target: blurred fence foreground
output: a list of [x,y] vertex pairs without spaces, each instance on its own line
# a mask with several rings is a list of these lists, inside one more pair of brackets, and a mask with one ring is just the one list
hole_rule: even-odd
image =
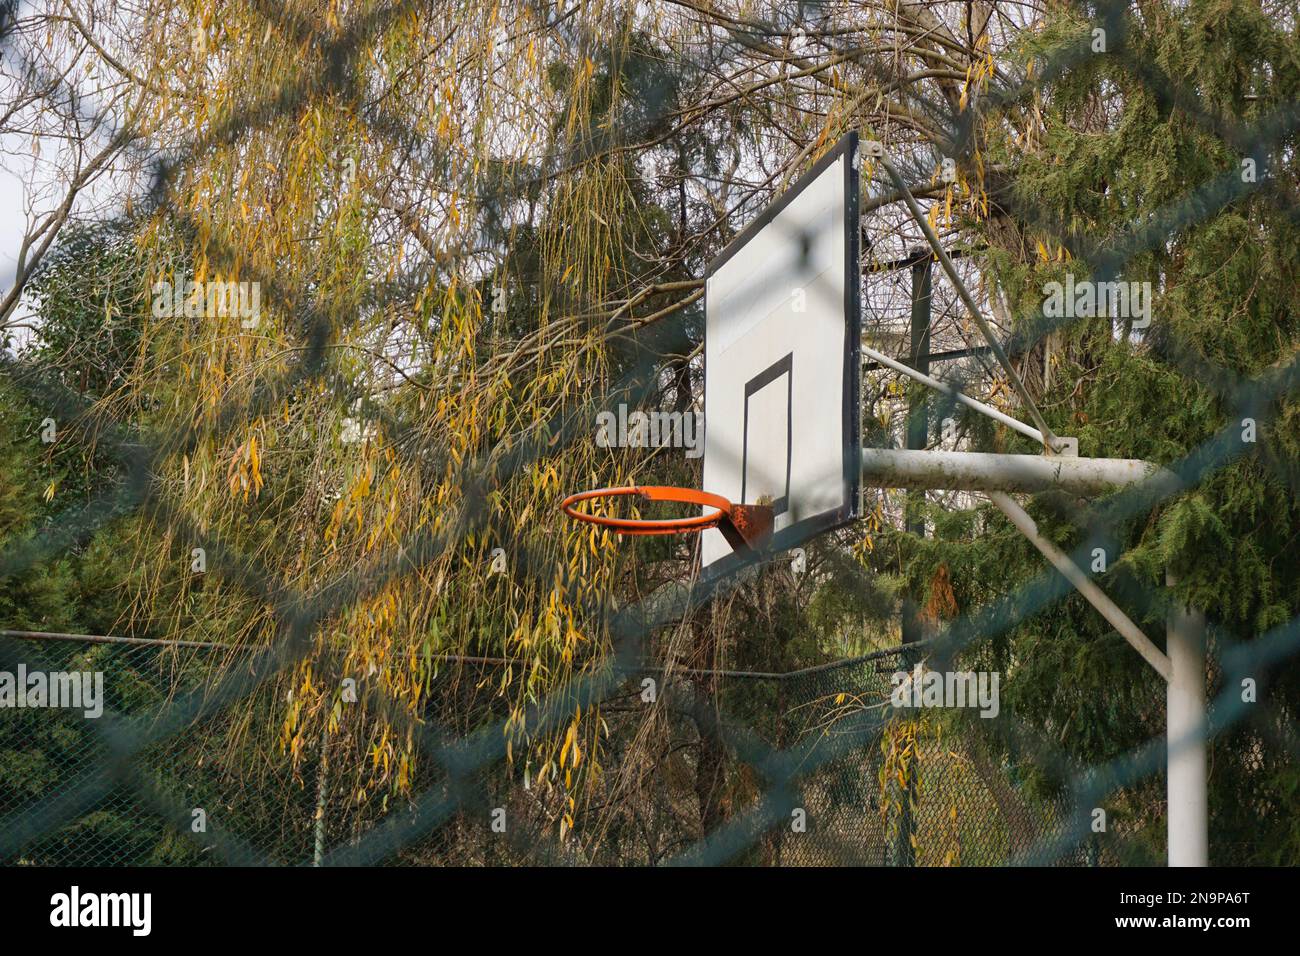
[[[417,795],[439,788],[430,760],[414,767],[407,789],[357,798],[346,781],[331,780],[327,748],[296,761],[279,741],[260,737],[286,704],[263,692],[177,725],[156,728],[155,741],[125,759],[114,751],[114,723],[135,718],[159,724],[183,692],[210,685],[219,672],[246,666],[238,652],[216,645],[181,646],[107,639],[94,641],[4,638],[4,669],[12,673],[85,672],[103,675],[104,717],[65,707],[0,708],[0,831],[16,849],[2,861],[10,865],[134,865],[317,864],[349,859],[336,853],[387,827],[415,825],[375,862],[391,865],[540,863],[654,863],[682,851],[619,832],[584,834],[580,820],[564,839],[517,770],[488,769],[465,787],[457,810],[431,829],[421,828]],[[854,720],[888,715],[892,675],[903,667],[901,653],[892,650],[786,675],[709,674],[716,693],[717,734],[728,771],[727,793],[712,801],[720,827],[762,795],[762,780],[743,786],[751,770],[726,742],[733,721],[811,768],[792,768],[799,792],[789,813],[746,844],[733,860],[754,865],[996,865],[1011,862],[1062,828],[1067,811],[1017,783],[1017,768],[978,740],[977,716],[886,720],[864,735]],[[702,838],[698,757],[654,785],[677,816],[658,827],[687,841]],[[700,672],[665,679],[670,740],[700,733],[672,702],[697,692]],[[460,695],[468,684],[485,688],[492,663],[478,662],[434,678]],[[1074,843],[1051,863],[1094,864],[1115,858],[1103,842]],[[459,698],[471,725],[495,717],[490,691]],[[616,761],[621,743],[614,710],[609,755]]]

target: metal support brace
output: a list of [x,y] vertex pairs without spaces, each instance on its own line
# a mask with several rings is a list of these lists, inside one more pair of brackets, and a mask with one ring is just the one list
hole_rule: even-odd
[[1064,450],[1065,446],[1052,432],[978,306],[960,278],[950,258],[903,179],[885,155],[882,147],[873,153],[893,181],[948,277],[1000,363],[1034,423],[1044,436],[1044,446],[1050,454]]
[[[924,488],[988,492],[994,501],[1066,577],[1092,602],[1167,682],[1167,786],[1168,861],[1170,866],[1204,866],[1208,864],[1208,800],[1206,741],[1209,731],[1206,696],[1205,615],[1197,609],[1175,606],[1168,612],[1166,656],[1056,547],[1042,538],[1032,520],[1006,493],[1062,489],[1082,495],[1100,494],[1140,482],[1164,497],[1181,489],[1180,478],[1155,464],[1138,460],[1089,459],[938,451],[931,452],[863,448],[863,483],[880,487]],[[1176,582],[1167,574],[1167,586]]]
[[860,351],[881,365],[905,375],[926,386],[1042,444],[1046,444],[1046,438],[1042,432],[1011,417],[994,408],[971,397],[949,385],[893,359],[885,354],[862,343]]
[[1131,620],[1070,558],[1039,533],[1034,521],[1016,502],[1003,492],[995,491],[987,495],[994,503],[1066,579],[1087,599],[1131,646],[1167,681],[1171,680],[1172,669],[1169,658],[1154,645]]

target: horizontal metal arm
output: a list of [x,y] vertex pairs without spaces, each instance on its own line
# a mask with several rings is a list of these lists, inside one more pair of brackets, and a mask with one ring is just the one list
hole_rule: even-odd
[[1101,495],[1120,487],[1148,480],[1158,483],[1160,491],[1171,493],[1181,487],[1177,477],[1156,464],[1140,460],[1040,456],[946,451],[863,448],[862,453],[862,479],[867,486],[929,490],[1001,491],[1031,493],[1060,489],[1084,496]]

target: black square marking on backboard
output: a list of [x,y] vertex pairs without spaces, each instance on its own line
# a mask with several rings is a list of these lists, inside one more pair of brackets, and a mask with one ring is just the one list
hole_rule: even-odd
[[746,383],[744,391],[745,402],[744,411],[740,502],[744,504],[755,504],[748,500],[746,492],[748,449],[749,400],[752,395],[776,381],[784,374],[787,384],[786,444],[787,456],[784,494],[772,502],[774,516],[785,513],[789,506],[789,498],[792,452],[792,368],[793,352],[787,354]]

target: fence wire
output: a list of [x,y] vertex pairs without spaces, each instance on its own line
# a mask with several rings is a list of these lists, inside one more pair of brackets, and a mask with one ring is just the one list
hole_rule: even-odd
[[[879,724],[869,733],[844,728],[846,715],[890,712],[895,675],[926,661],[924,648],[891,649],[782,675],[708,672],[665,677],[657,668],[630,672],[610,696],[611,755],[622,754],[637,724],[619,718],[618,699],[637,699],[647,678],[661,682],[673,718],[666,732],[670,747],[696,744],[706,729],[692,707],[706,685],[716,693],[717,733],[746,728],[766,747],[797,752],[807,771],[795,767],[800,793],[789,822],[773,826],[734,860],[753,865],[1006,865],[1029,853],[1044,839],[1064,837],[1069,846],[1048,862],[1058,865],[1157,865],[1163,861],[1152,818],[1135,817],[1071,843],[1070,820],[1081,813],[1060,783],[1032,779],[1039,768],[1033,746],[1005,747],[981,728],[977,711],[929,711]],[[96,796],[70,818],[8,852],[7,864],[48,866],[320,864],[333,852],[355,846],[381,819],[416,813],[416,802],[397,798],[382,806],[358,805],[331,775],[327,752],[297,765],[278,744],[249,749],[249,725],[281,720],[285,703],[261,690],[235,706],[198,719],[143,749],[105,779],[103,767],[112,759],[103,738],[79,711],[53,708],[0,710],[0,821],[16,820],[77,785],[95,785]],[[474,865],[659,863],[663,852],[634,831],[607,833],[591,846],[549,850],[550,811],[513,772],[498,763],[474,772],[475,809],[455,814],[434,832],[403,845],[378,861],[388,865]],[[120,719],[150,718],[184,690],[199,689],[240,662],[228,647],[4,636],[6,667],[105,674],[105,706]],[[492,661],[455,662],[431,684],[431,696],[464,718],[464,733],[496,725],[501,704],[476,689],[504,664]],[[722,747],[718,780],[729,780],[728,811],[751,813],[763,789],[734,750]],[[647,800],[643,812],[676,819],[676,840],[689,841],[699,824],[699,794],[687,787]],[[1220,862],[1246,864],[1264,859],[1265,851],[1246,830],[1216,844]],[[426,761],[414,773],[415,794],[446,785],[446,775]],[[1141,781],[1130,789],[1133,800],[1153,808],[1163,800],[1162,788]],[[494,831],[494,810],[509,825]]]
[[[114,781],[81,813],[16,850],[6,862],[21,865],[198,865],[320,862],[330,851],[355,843],[377,820],[375,808],[357,807],[330,777],[327,756],[298,767],[275,745],[250,753],[243,738],[251,721],[274,721],[282,704],[263,693],[181,729],[135,755],[126,766],[135,783]],[[809,771],[803,782],[799,822],[774,830],[742,856],[742,861],[762,865],[1002,864],[1058,825],[1064,810],[1052,796],[1033,797],[1015,787],[1013,769],[974,752],[961,727],[919,720],[896,742],[887,733],[851,737],[851,747]],[[665,695],[674,703],[691,701],[701,681],[716,681],[719,728],[748,727],[770,748],[806,745],[809,763],[818,763],[819,748],[837,744],[838,722],[847,711],[888,708],[892,676],[905,656],[890,649],[853,661],[786,675],[685,675],[664,680]],[[121,718],[152,715],[184,689],[200,688],[230,665],[226,648],[7,637],[7,660],[14,669],[103,672],[107,707]],[[80,782],[97,782],[107,751],[94,726],[75,710],[0,710],[0,819],[14,819]],[[459,814],[436,834],[414,841],[383,861],[392,865],[553,863],[537,849],[550,821],[516,780],[492,766],[478,774],[473,785],[484,794],[498,794],[509,825],[503,839],[493,831],[491,813]],[[432,691],[458,683],[456,707],[470,730],[493,721],[492,704],[467,689],[464,672],[435,679]],[[654,862],[633,834],[606,837],[587,863]],[[688,740],[701,734],[687,706],[668,732],[673,740]],[[437,771],[426,763],[417,770],[417,793],[437,784]],[[629,674],[621,691],[636,697],[648,670]],[[915,762],[902,771],[890,749],[914,748]],[[471,685],[501,664],[469,663]],[[735,809],[746,809],[759,790],[740,787]],[[684,811],[680,839],[689,839],[695,812]],[[735,754],[722,754],[725,777],[738,772]],[[178,820],[161,809],[169,804],[189,811]],[[1080,850],[1073,850],[1062,861],[1085,862]],[[626,741],[615,736],[609,747],[615,754]],[[411,807],[390,806],[387,812],[400,815]],[[578,853],[563,862],[584,862]]]

